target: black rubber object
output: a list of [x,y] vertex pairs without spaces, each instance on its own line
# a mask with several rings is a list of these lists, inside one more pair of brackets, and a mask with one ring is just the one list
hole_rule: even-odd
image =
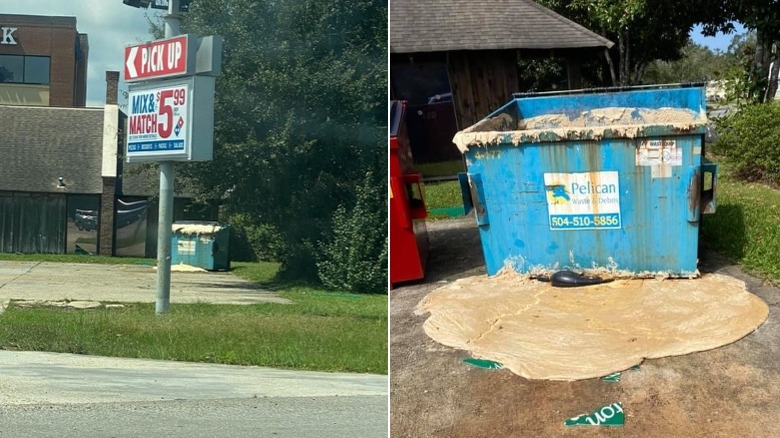
[[592,277],[566,270],[567,271],[560,271],[556,272],[550,276],[550,281],[553,287],[574,287],[594,285],[604,283],[612,280],[606,280],[599,277]]

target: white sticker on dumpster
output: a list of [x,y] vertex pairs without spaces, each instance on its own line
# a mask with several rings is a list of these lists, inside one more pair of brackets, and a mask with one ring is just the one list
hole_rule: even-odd
[[195,242],[190,240],[179,240],[177,246],[177,250],[179,255],[195,255]]
[[599,172],[571,173],[547,173],[543,174],[548,209],[550,230],[617,229],[621,228],[619,176],[617,171],[601,171]]
[[636,152],[636,157],[635,161],[637,166],[655,166],[664,164],[668,164],[674,166],[681,166],[683,157],[682,148],[677,148],[676,140],[663,139],[645,139],[640,142]]

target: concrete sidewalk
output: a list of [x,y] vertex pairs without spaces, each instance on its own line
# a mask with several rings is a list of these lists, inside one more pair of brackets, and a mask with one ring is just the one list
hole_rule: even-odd
[[138,402],[182,399],[187,400],[204,400],[279,397],[387,396],[388,377],[383,375],[336,373],[284,370],[260,367],[103,357],[57,353],[0,351],[0,405],[102,403]]
[[[156,298],[156,272],[153,266],[143,265],[111,265],[35,262],[20,262],[0,261],[0,306],[4,307],[11,300],[34,300],[47,301],[66,300],[114,302],[154,302]],[[227,272],[172,272],[170,300],[175,303],[207,302],[217,304],[249,304],[267,302],[290,303],[274,293],[260,288]]]

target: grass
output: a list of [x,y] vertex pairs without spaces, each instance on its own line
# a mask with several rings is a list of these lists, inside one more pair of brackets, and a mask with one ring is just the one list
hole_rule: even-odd
[[464,165],[462,160],[454,160],[445,162],[429,163],[415,164],[415,169],[422,173],[424,177],[453,176],[460,172],[464,172]]
[[123,257],[114,257],[95,255],[67,254],[28,254],[0,253],[0,260],[6,261],[29,262],[27,261],[38,262],[81,263],[102,264],[125,264],[130,265],[134,264],[155,265],[156,259],[145,258]]
[[236,275],[274,289],[283,297],[290,299],[294,304],[213,305],[204,303],[173,305],[166,315],[154,315],[154,304],[127,304],[121,309],[72,310],[42,307],[24,308],[12,304],[0,318],[0,348],[9,349],[60,352],[95,355],[261,366],[307,370],[336,371],[387,374],[387,296],[332,293],[305,286],[280,283],[275,278],[279,265],[274,263],[248,263],[234,262]]
[[719,252],[731,260],[740,264],[747,270],[776,282],[780,281],[780,204],[780,191],[762,184],[741,182],[732,176],[728,160],[719,157],[715,160],[719,165],[719,173],[716,197],[717,201],[717,210],[715,214],[703,216],[702,234],[701,239],[703,248]]
[[424,185],[425,191],[425,198],[426,206],[430,219],[441,219],[450,217],[450,215],[442,214],[438,214],[433,210],[455,207],[459,207],[462,209],[463,203],[461,191],[458,181],[448,181],[446,182],[427,183]]

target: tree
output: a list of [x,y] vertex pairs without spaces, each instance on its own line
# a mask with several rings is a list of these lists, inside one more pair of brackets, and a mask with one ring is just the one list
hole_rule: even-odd
[[737,64],[736,56],[732,52],[720,53],[714,53],[706,47],[689,41],[687,45],[683,47],[680,59],[673,61],[655,61],[650,63],[643,78],[643,83],[650,84],[677,83],[725,79],[731,74],[732,70]]
[[[761,90],[760,95],[762,100],[767,101],[772,100],[777,89],[778,72],[780,68],[780,54],[778,50],[780,43],[780,0],[722,0],[705,15],[701,19],[705,34],[713,35],[717,32],[731,32],[734,28],[734,22],[740,22],[747,28],[755,32],[756,43],[752,61],[747,74],[755,83],[755,87]],[[770,65],[774,66],[770,72]]]
[[[387,73],[386,40],[386,2],[373,0],[281,0],[273,2],[254,0],[198,0],[192,4],[183,24],[187,32],[203,35],[220,34],[224,39],[223,72],[217,81],[217,97],[215,107],[215,148],[213,161],[182,166],[180,173],[192,181],[206,199],[221,199],[226,215],[239,218],[259,245],[263,235],[273,234],[277,237],[273,256],[282,263],[282,277],[317,281],[318,244],[332,236],[332,217],[339,207],[351,211],[356,202],[356,189],[369,173],[386,173],[386,77]],[[380,184],[375,188],[377,198],[385,199],[386,192]],[[375,260],[381,260],[382,254],[374,254]]]
[[605,33],[616,35],[618,43],[619,57],[619,75],[616,75],[614,66],[610,57],[608,59],[613,82],[622,85],[626,85],[630,82],[631,62],[631,28],[637,18],[644,13],[645,5],[645,0],[625,0],[621,2],[614,2],[610,0],[574,0],[567,7],[576,10],[584,10],[592,22]]
[[[688,44],[689,34],[694,25],[700,22],[702,13],[701,8],[705,8],[706,0],[679,2],[675,0],[632,0],[624,1],[602,0],[545,0],[544,4],[564,16],[617,43],[608,53],[607,59],[613,79],[613,85],[627,85],[641,83],[648,65],[655,60],[673,61],[681,58],[683,48]],[[617,66],[612,60],[617,58]]]

